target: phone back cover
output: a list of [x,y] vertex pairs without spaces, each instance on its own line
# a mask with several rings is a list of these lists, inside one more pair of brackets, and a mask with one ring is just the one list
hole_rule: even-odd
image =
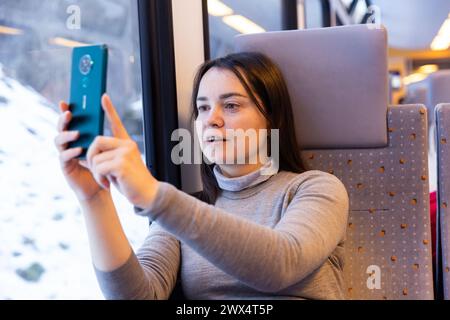
[[[70,94],[70,107],[73,117],[69,125],[69,130],[77,130],[81,133],[78,140],[70,144],[68,148],[81,147],[84,149],[80,158],[84,158],[88,148],[96,136],[103,134],[104,113],[101,104],[101,98],[106,90],[107,51],[107,49],[105,45],[78,47],[73,49],[72,64],[72,74]],[[86,67],[87,63],[90,66]],[[80,65],[84,63],[84,66]]]

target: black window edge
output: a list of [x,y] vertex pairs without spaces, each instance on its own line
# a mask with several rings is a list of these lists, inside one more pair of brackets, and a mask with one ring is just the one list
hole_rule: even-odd
[[331,10],[329,0],[321,0],[322,14],[322,26],[325,27],[330,27],[331,25]]
[[171,152],[176,143],[171,141],[171,133],[178,128],[178,117],[176,87],[174,44],[171,1],[147,0],[138,0],[139,33],[141,60],[143,107],[145,157],[147,165],[156,179],[170,183],[178,188],[181,188],[181,177],[180,168],[171,161]]
[[208,7],[207,0],[202,0],[202,6],[203,26],[204,47],[204,60],[206,61],[210,60],[210,37],[209,24],[209,20]]
[[298,29],[298,19],[297,0],[282,0],[282,26],[283,30],[293,30]]

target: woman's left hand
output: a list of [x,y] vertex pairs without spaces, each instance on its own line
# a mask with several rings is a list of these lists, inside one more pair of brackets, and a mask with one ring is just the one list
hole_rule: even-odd
[[[110,186],[111,181],[121,193],[134,205],[141,208],[147,208],[151,205],[155,197],[158,185],[158,181],[154,178],[144,163],[137,145],[129,136],[116,111],[108,95],[105,94],[102,98],[102,106],[106,116],[110,123],[113,137],[99,136],[92,143],[88,150],[86,159],[88,168],[90,169],[98,183],[107,190]],[[108,178],[106,183],[104,177]]]

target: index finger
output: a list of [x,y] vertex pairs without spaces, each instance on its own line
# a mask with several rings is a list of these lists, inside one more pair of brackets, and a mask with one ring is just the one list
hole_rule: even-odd
[[63,113],[66,111],[68,111],[70,109],[69,105],[65,102],[64,101],[60,101],[59,104],[60,111]]
[[105,93],[102,97],[102,106],[104,110],[108,120],[109,121],[111,125],[111,129],[114,136],[114,137],[122,139],[130,139],[130,138],[119,116],[108,95]]

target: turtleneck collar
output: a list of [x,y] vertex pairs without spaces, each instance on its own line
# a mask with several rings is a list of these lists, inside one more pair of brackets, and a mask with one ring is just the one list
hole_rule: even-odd
[[260,168],[243,176],[231,178],[224,176],[218,165],[214,165],[213,171],[219,186],[222,190],[231,191],[240,191],[251,187],[261,183],[267,180],[278,172],[278,168],[271,168],[273,160],[271,159]]

